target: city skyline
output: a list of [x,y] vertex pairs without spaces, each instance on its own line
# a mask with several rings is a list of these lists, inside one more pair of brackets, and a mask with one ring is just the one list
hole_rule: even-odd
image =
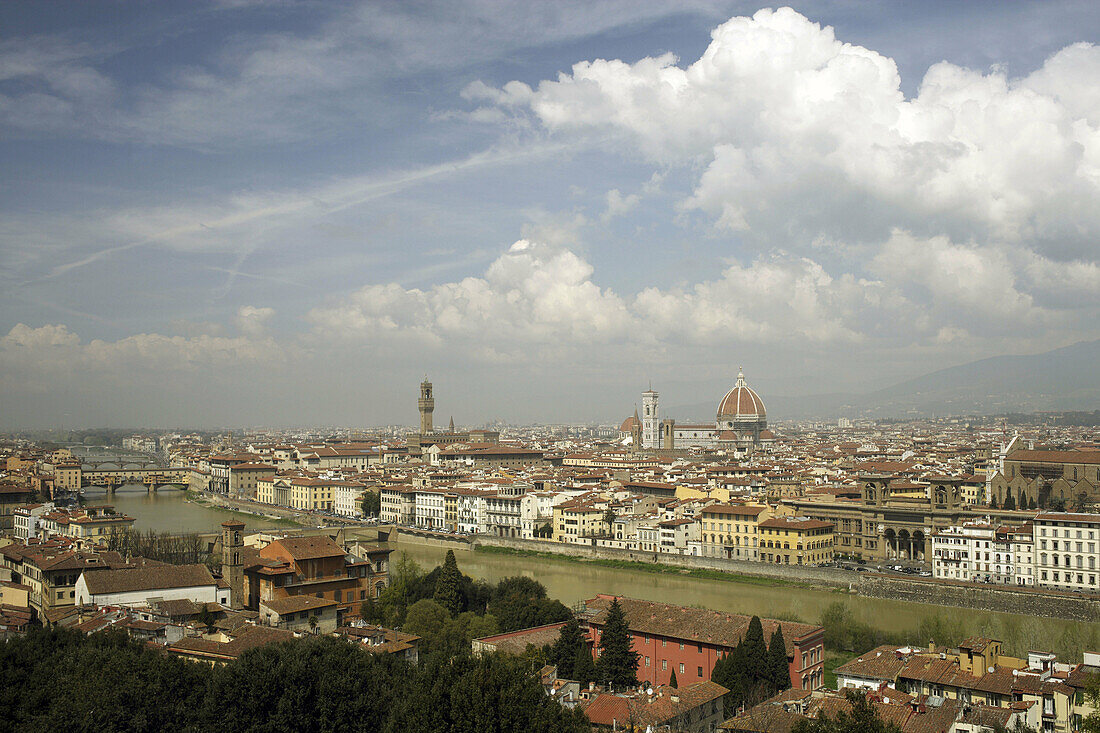
[[1100,10],[1087,3],[794,4],[791,10],[744,3],[358,4],[238,2],[150,5],[10,3],[0,9],[0,146],[5,196],[0,205],[0,429],[55,426],[410,423],[409,396],[427,371],[459,423],[604,420],[625,415],[649,382],[670,406],[716,400],[733,384],[739,365],[764,398],[869,391],[984,357],[1037,353],[1100,337],[1100,258],[1093,242],[1100,227],[1100,49],[1095,46]]

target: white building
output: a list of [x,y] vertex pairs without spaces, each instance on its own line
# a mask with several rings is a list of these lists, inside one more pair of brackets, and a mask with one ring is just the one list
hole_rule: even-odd
[[19,507],[13,511],[13,531],[15,538],[23,542],[39,537],[43,534],[40,528],[42,515],[55,511],[55,505],[51,502],[40,504],[32,504]]
[[528,492],[521,497],[520,508],[520,536],[525,539],[533,539],[535,531],[545,524],[552,524],[553,518],[554,492]]
[[76,582],[75,591],[75,605],[87,605],[148,606],[152,599],[167,600],[185,599],[197,602],[215,602],[230,606],[230,588],[219,588],[207,567],[202,564],[185,565],[162,565],[135,568],[102,570],[82,573]]
[[514,495],[498,494],[484,497],[485,507],[484,525],[480,532],[496,536],[521,537],[521,507],[523,495]]
[[1037,587],[1099,593],[1100,563],[1100,515],[1049,512],[1037,515],[1033,522],[1033,537]]
[[333,502],[334,512],[339,515],[355,518],[362,518],[362,497],[364,492],[362,486],[341,483],[333,487]]
[[1026,586],[1034,584],[1034,569],[1032,531],[1031,526],[997,528],[985,523],[965,523],[961,526],[948,527],[931,534],[933,577],[940,579]]
[[445,491],[441,489],[422,488],[414,490],[414,524],[418,527],[438,531],[445,531]]

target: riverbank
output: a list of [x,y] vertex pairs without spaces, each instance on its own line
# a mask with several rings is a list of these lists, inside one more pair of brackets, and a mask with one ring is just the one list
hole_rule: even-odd
[[674,574],[680,570],[710,572],[713,579],[722,579],[730,575],[764,581],[774,581],[780,584],[788,583],[802,586],[850,589],[858,582],[860,573],[837,568],[776,564],[743,560],[648,552],[525,539],[478,535],[473,540],[477,547],[494,547],[548,554],[558,557],[578,558],[588,561],[605,561],[635,564],[644,568],[655,567],[671,568]]
[[304,527],[319,527],[318,523],[305,524],[299,521],[297,515],[274,507],[269,508],[265,505],[261,508],[238,503],[234,500],[223,497],[216,497],[187,489],[185,501],[229,515],[236,515],[249,518],[262,517],[266,522],[276,526],[291,528]]
[[[832,587],[790,583],[731,582],[729,577],[700,576],[676,570],[656,571],[642,562],[642,567],[588,562],[554,553],[544,555],[480,550],[467,545],[446,546],[413,541],[395,534],[387,545],[396,551],[390,560],[395,563],[403,552],[427,570],[442,563],[448,550],[454,550],[461,572],[491,583],[519,575],[538,580],[547,588],[548,594],[569,606],[603,593],[726,612],[819,623],[839,604],[845,623],[881,631],[884,637],[904,643],[956,643],[972,635],[1001,639],[1007,655],[1025,655],[1029,649],[1049,650],[1066,659],[1080,660],[1081,651],[1100,648],[1100,623],[1044,618],[999,611],[961,610],[917,601],[852,595]],[[852,649],[853,654],[866,649]]]
[[[764,586],[782,586],[796,588],[821,588],[810,583],[772,577],[746,575],[704,568],[685,568],[648,562],[565,555],[557,553],[479,544],[474,544],[474,552],[537,558],[550,558],[561,561],[578,563],[584,565],[670,575],[734,583],[741,583]],[[831,588],[836,593],[839,589]]]

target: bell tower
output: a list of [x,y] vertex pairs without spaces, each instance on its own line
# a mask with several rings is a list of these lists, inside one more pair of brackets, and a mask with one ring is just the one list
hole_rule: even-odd
[[223,553],[222,566],[222,577],[229,583],[231,608],[235,610],[244,609],[245,605],[242,555],[244,523],[237,520],[229,520],[221,524],[223,529],[222,544]]
[[661,448],[661,440],[658,401],[659,395],[651,387],[642,394],[643,415],[642,420],[643,431],[642,444],[645,448]]
[[434,401],[432,387],[432,383],[425,378],[420,385],[420,396],[418,402],[418,407],[420,415],[420,435],[427,435],[433,433],[433,423]]

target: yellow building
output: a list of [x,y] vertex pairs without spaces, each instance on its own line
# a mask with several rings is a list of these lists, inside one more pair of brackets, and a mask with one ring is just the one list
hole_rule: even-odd
[[335,482],[323,479],[303,478],[296,478],[291,480],[289,490],[289,506],[295,509],[325,511],[333,511]]
[[813,565],[832,561],[834,556],[834,525],[829,522],[800,517],[775,517],[759,523],[760,539],[760,559],[766,562],[791,565]]
[[765,505],[745,504],[713,504],[702,509],[700,515],[701,529],[700,527],[701,549],[703,556],[751,560],[759,560],[759,523],[774,516],[773,508]]
[[553,509],[553,541],[567,543],[581,543],[584,538],[600,534],[610,533],[612,529],[605,520],[607,506],[605,502],[594,502],[583,498],[561,503]]

